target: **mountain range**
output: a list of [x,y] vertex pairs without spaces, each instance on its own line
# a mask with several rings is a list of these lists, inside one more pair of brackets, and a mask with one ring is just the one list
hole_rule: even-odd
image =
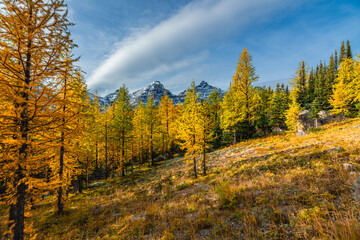
[[[154,99],[155,104],[159,104],[162,97],[166,94],[172,99],[174,104],[176,105],[180,103],[184,102],[186,95],[186,89],[178,94],[172,94],[170,90],[166,89],[162,83],[158,81],[154,81],[148,86],[135,91],[130,94],[130,103],[135,107],[142,101],[143,104],[146,104],[149,97],[152,95]],[[195,86],[195,90],[199,95],[199,99],[206,99],[209,97],[210,93],[217,89],[221,97],[225,92],[219,88],[209,85],[206,81],[202,81],[200,84]],[[99,101],[103,106],[107,106],[113,103],[116,99],[119,90],[116,91],[107,95],[103,97],[99,97]]]

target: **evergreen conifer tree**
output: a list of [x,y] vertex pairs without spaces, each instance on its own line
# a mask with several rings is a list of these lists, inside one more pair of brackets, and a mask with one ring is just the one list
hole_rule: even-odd
[[277,127],[281,129],[285,128],[285,122],[286,118],[285,116],[285,112],[287,108],[287,101],[286,96],[283,89],[282,88],[281,89],[279,84],[277,84],[276,89],[272,95],[271,99],[270,108],[270,125],[273,127]]
[[316,77],[315,82],[315,95],[320,105],[321,110],[325,110],[329,109],[330,106],[328,100],[328,88],[326,76],[326,66],[321,63],[323,62],[320,62],[320,64],[317,69]]
[[259,112],[259,118],[256,122],[256,128],[262,132],[265,135],[271,132],[270,117],[271,100],[273,93],[273,92],[270,87],[268,88],[264,87],[260,89],[260,96],[261,102]]
[[313,68],[310,71],[308,79],[307,92],[306,97],[307,95],[307,99],[306,106],[312,105],[311,104],[315,98],[315,82],[316,84],[315,74]]
[[209,98],[210,110],[211,118],[212,116],[213,127],[212,131],[214,140],[213,140],[212,144],[214,148],[218,148],[221,146],[222,136],[222,132],[220,119],[221,113],[221,98],[219,93],[217,89],[214,89],[214,91],[210,93]]
[[345,54],[346,58],[352,59],[353,57],[350,44],[349,40],[348,41],[347,39],[346,50]]
[[346,57],[346,53],[344,41],[342,41],[339,55],[339,60],[338,64],[340,65],[345,59]]
[[338,65],[339,67],[339,62],[338,57],[337,50],[335,50],[334,61],[335,71],[337,74]]
[[299,65],[296,75],[295,82],[297,90],[297,97],[296,101],[301,105],[299,106],[305,107],[307,98],[307,80],[308,76],[306,64],[303,60]]

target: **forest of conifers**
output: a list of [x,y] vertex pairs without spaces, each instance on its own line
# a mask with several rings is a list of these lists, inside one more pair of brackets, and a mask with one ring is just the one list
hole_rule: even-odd
[[30,207],[48,192],[56,196],[54,207],[60,215],[66,208],[66,198],[69,191],[79,190],[91,180],[131,174],[134,167],[144,164],[154,165],[158,161],[171,158],[177,155],[185,155],[195,179],[200,174],[206,174],[206,152],[244,140],[271,134],[275,131],[296,131],[299,112],[305,109],[309,110],[313,118],[317,118],[317,112],[326,110],[342,119],[357,116],[360,108],[360,63],[352,54],[349,41],[342,42],[339,52],[335,51],[328,61],[321,62],[315,67],[310,67],[302,60],[289,87],[278,84],[274,90],[269,87],[256,87],[257,76],[250,53],[245,48],[240,55],[233,79],[223,79],[232,83],[223,97],[215,90],[208,99],[199,101],[194,81],[187,91],[185,102],[176,106],[166,94],[157,106],[150,96],[145,106],[141,102],[135,109],[130,103],[129,93],[125,85],[120,88],[115,102],[109,106],[102,106],[95,95],[89,95],[83,72],[76,64],[77,58],[71,54],[76,44],[71,40],[70,28],[72,24],[67,17],[67,7],[61,0],[45,1],[11,0],[2,2],[0,17],[0,189],[2,204],[8,206],[8,233],[15,239],[24,239],[24,220]]

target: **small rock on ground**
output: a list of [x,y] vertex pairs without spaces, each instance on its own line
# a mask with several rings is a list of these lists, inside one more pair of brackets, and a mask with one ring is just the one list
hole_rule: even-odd
[[134,222],[138,220],[145,220],[146,216],[146,213],[142,213],[140,214],[134,215],[131,217],[131,221]]

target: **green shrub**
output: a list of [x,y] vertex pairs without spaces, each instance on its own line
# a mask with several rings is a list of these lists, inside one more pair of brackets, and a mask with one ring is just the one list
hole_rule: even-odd
[[228,208],[233,209],[239,202],[239,194],[234,190],[236,189],[231,188],[229,182],[222,182],[215,187],[215,191],[219,197],[220,199],[221,206],[224,208]]

